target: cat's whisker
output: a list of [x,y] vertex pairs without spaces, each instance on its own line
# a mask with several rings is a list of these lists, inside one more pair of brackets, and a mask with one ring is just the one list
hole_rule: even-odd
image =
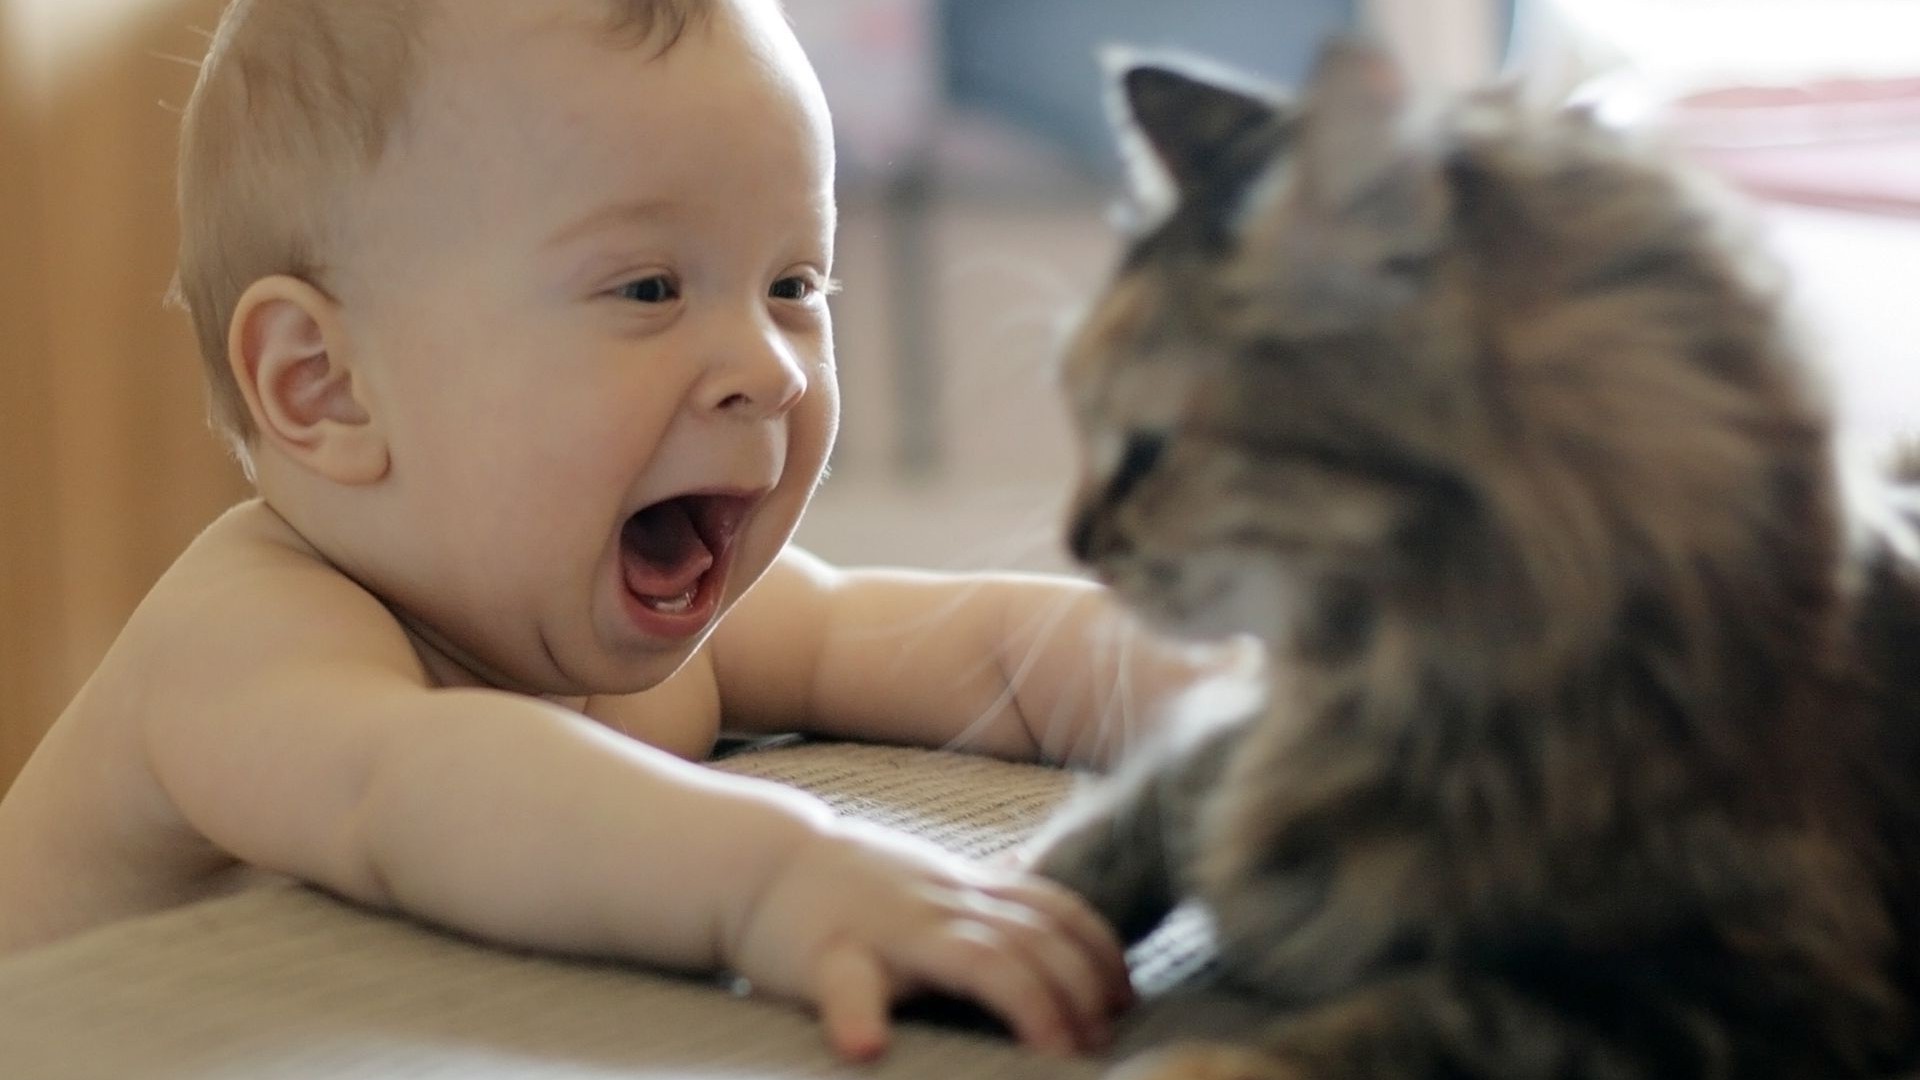
[[[856,643],[887,642],[892,659],[887,669],[888,673],[896,673],[905,665],[916,650],[927,646],[958,613],[971,603],[981,590],[990,587],[990,581],[966,581],[954,588],[951,598],[911,617],[879,625],[848,635],[848,640]],[[956,677],[961,683],[975,678],[997,662],[992,655],[979,657],[970,667],[959,672]]]
[[1094,722],[1081,738],[1089,744],[1084,747],[1086,760],[1103,763],[1113,760],[1108,751],[1115,739],[1111,694],[1101,697],[1100,690],[1113,684],[1113,679],[1106,674],[1120,663],[1115,640],[1117,629],[1114,622],[1104,622],[1098,626],[1088,649],[1087,677],[1083,682],[1090,696],[1100,699],[1092,711]]
[[1061,695],[1053,704],[1044,727],[1036,736],[1042,762],[1059,763],[1075,760],[1080,749],[1074,738],[1074,727],[1070,718],[1082,715],[1083,696],[1091,689],[1090,684],[1076,680],[1067,683]]
[[[1028,628],[1033,628],[1031,643],[1017,665],[1005,677],[1003,689],[987,707],[941,747],[947,750],[964,749],[1002,719],[1003,715],[1014,706],[1020,691],[1053,635],[1081,598],[1066,595],[1046,605],[1015,632],[1015,637],[1026,636]],[[997,657],[982,657],[981,664],[991,665],[998,662]]]
[[150,50],[145,54],[150,58],[190,68],[196,71],[201,70],[204,61],[198,59],[157,51]]
[[968,581],[958,585],[951,598],[911,617],[872,626],[848,634],[849,640],[858,642],[875,641],[896,641],[903,638],[911,645],[938,631],[942,626],[973,601],[974,595],[991,584],[986,581]]
[[1015,518],[998,541],[976,546],[966,559],[955,561],[949,568],[962,571],[972,571],[1030,564],[1043,552],[1060,550],[1062,546],[1060,521],[1064,516],[1063,510],[1050,504],[1032,508]]
[[1031,299],[1033,311],[1051,312],[1085,293],[1084,279],[1077,273],[1030,258],[1018,258],[1003,254],[990,254],[956,260],[944,275],[948,284],[965,285],[969,279],[982,278],[997,280],[1012,279],[1019,287],[1011,291],[1017,295]]
[[958,263],[946,276],[949,285],[964,286],[972,279],[1015,279],[1021,286],[1014,291],[1022,302],[1009,306],[986,328],[989,339],[1005,348],[982,350],[982,356],[1001,356],[1000,369],[1015,379],[1037,386],[1052,386],[1062,347],[1071,339],[1090,302],[1083,276],[1029,260],[1017,260],[1002,256],[985,256]]
[[1139,627],[1129,622],[1120,626],[1116,648],[1117,676],[1115,680],[1118,709],[1117,735],[1119,742],[1110,760],[1117,760],[1129,754],[1135,748],[1141,726],[1132,674],[1140,636]]
[[1091,761],[1108,761],[1108,749],[1114,743],[1113,688],[1115,680],[1109,674],[1118,664],[1117,632],[1116,623],[1108,622],[1100,624],[1094,632],[1087,651],[1089,660],[1084,681],[1094,702],[1091,714],[1093,721],[1086,736],[1090,744],[1085,748]]

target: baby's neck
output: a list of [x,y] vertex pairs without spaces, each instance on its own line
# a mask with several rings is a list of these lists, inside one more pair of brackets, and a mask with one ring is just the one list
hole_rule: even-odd
[[388,603],[388,608],[402,628],[422,666],[429,686],[442,689],[461,688],[496,690],[522,694],[577,711],[584,711],[589,698],[543,694],[509,685],[503,680],[489,677],[461,659],[453,648],[442,641],[438,635],[403,611]]

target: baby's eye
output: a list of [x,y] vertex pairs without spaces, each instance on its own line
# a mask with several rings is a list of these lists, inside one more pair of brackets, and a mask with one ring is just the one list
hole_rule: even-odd
[[818,292],[818,288],[810,278],[796,275],[787,277],[775,282],[770,291],[770,295],[776,299],[791,301],[806,301]]
[[817,296],[831,296],[840,290],[837,282],[822,279],[810,274],[790,276],[777,281],[770,290],[770,295],[776,299],[793,302],[805,302]]
[[644,304],[664,304],[679,298],[679,288],[671,278],[665,275],[656,275],[628,282],[618,290],[618,295],[623,299]]

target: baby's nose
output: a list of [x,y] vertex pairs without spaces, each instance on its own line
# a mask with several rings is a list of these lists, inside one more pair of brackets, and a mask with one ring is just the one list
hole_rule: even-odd
[[806,393],[809,383],[805,368],[793,347],[778,334],[769,333],[754,336],[736,347],[722,362],[705,389],[706,406],[710,409],[747,419],[771,419],[789,412]]

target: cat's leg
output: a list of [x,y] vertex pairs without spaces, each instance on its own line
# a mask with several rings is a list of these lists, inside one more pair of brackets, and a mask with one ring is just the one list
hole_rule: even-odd
[[1245,723],[1216,729],[1188,748],[1162,760],[1137,760],[1066,808],[1043,833],[1035,870],[1079,893],[1110,921],[1126,942],[1137,941],[1157,926],[1182,896],[1182,876],[1192,845],[1192,834],[1199,806],[1216,788],[1220,774],[1246,729]]
[[1166,1048],[1130,1059],[1106,1076],[1105,1080],[1314,1080],[1299,1065],[1265,1053],[1256,1048],[1207,1043],[1195,1043]]
[[1604,973],[1590,984],[1580,977],[1583,958],[1568,954],[1553,961],[1562,977],[1545,996],[1488,972],[1435,966],[1409,969],[1317,1004],[1282,1013],[1239,1045],[1180,1045],[1124,1063],[1112,1077],[1127,1080],[1813,1080],[1864,1080],[1885,1075],[1869,1051],[1850,1056],[1823,1037],[1815,1014],[1792,1006],[1736,1017],[1685,990],[1680,974],[1634,986],[1613,981]]
[[1644,1061],[1583,1025],[1486,977],[1433,970],[1414,972],[1368,985],[1321,1005],[1289,1013],[1239,1046],[1195,1044],[1160,1050],[1122,1064],[1108,1080],[1703,1080],[1733,1076],[1701,1059]]
[[1671,1068],[1648,1069],[1624,1048],[1568,1015],[1485,975],[1432,968],[1385,979],[1288,1018],[1270,1031],[1263,1048],[1297,1065],[1302,1080],[1452,1080],[1700,1080],[1720,1072],[1670,1061]]

